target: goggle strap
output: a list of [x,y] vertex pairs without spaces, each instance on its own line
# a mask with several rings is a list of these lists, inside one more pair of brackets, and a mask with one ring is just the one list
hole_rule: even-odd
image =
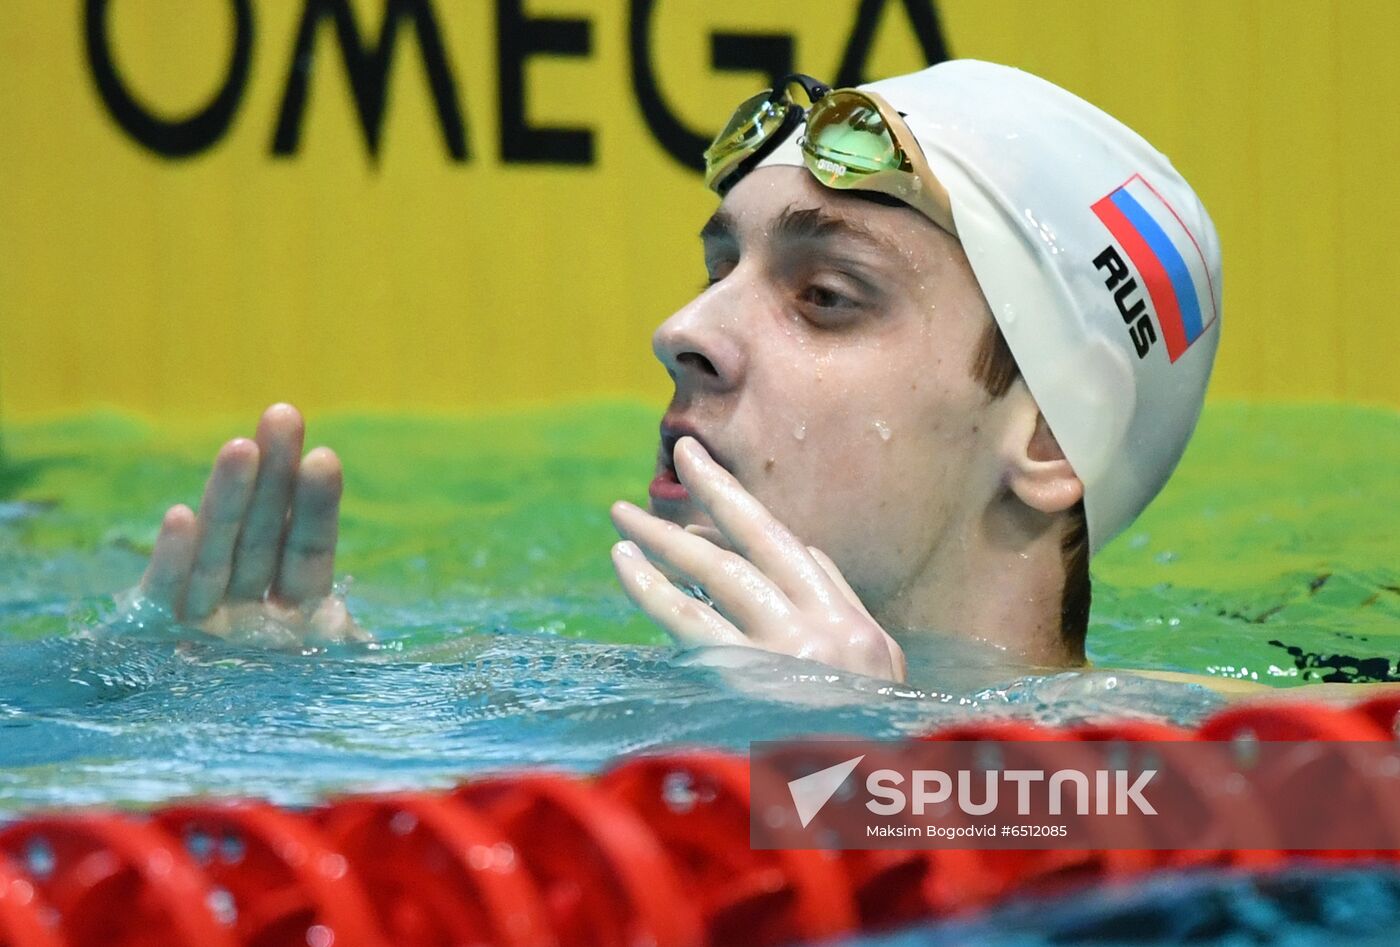
[[807,96],[809,101],[813,105],[832,91],[831,87],[809,75],[798,73],[792,73],[785,77],[774,90],[781,90],[784,95],[785,91],[790,84],[795,83],[799,85]]

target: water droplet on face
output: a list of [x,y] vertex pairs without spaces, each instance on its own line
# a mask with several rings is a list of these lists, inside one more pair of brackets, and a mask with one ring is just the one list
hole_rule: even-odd
[[806,435],[806,426],[805,422],[800,422],[793,428],[793,436],[799,442],[804,440]]
[[873,426],[883,441],[889,441],[892,436],[892,431],[889,425],[882,420],[877,419],[873,422]]

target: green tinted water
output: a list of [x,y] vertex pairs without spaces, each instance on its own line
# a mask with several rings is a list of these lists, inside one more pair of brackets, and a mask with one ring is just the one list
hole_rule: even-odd
[[[908,642],[912,686],[896,686],[750,650],[677,653],[630,605],[615,585],[607,553],[614,538],[605,510],[618,496],[640,501],[654,463],[656,411],[613,403],[472,419],[355,417],[313,419],[309,436],[342,452],[348,475],[338,571],[354,576],[349,603],[378,642],[303,654],[208,639],[188,629],[114,621],[111,595],[138,580],[165,506],[197,500],[210,458],[223,439],[248,431],[247,423],[207,423],[179,432],[101,415],[8,428],[0,529],[0,813],[97,802],[140,805],[197,793],[254,795],[293,805],[342,789],[446,786],[468,772],[536,764],[596,769],[621,753],[678,742],[730,747],[813,732],[889,738],[998,714],[1056,724],[1133,715],[1190,724],[1222,703],[1212,691],[1103,671],[1032,677],[946,638]],[[1400,645],[1400,583],[1396,552],[1400,423],[1395,414],[1356,408],[1212,407],[1178,476],[1156,507],[1097,561],[1090,652],[1101,667],[1172,669],[1292,685],[1324,676],[1393,678]]]
[[[1252,679],[1283,685],[1328,677],[1395,677],[1400,641],[1400,417],[1392,411],[1344,406],[1257,406],[1226,404],[1209,407],[1186,458],[1167,489],[1140,520],[1096,559],[1090,654],[1102,666],[1159,668]],[[624,602],[614,583],[606,552],[614,537],[605,510],[617,497],[642,502],[653,464],[657,411],[638,405],[600,403],[470,418],[338,416],[312,419],[307,442],[335,446],[348,470],[338,572],[354,576],[354,596],[369,627],[388,621],[406,643],[431,644],[444,611],[467,629],[506,626],[610,642],[659,643],[665,639]],[[2,631],[9,636],[54,635],[92,618],[111,594],[138,578],[164,507],[176,501],[196,503],[211,455],[225,438],[250,431],[252,419],[172,430],[113,415],[98,415],[8,426],[0,499],[41,504],[45,511],[10,524],[0,548],[0,593],[9,601],[43,598],[46,609],[7,609]]]

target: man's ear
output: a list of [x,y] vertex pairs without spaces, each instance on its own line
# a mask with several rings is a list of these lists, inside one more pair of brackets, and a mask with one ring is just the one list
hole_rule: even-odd
[[1082,483],[1074,472],[1041,413],[1035,408],[1033,423],[1024,422],[1013,426],[1007,448],[1009,453],[1006,474],[1008,487],[1026,506],[1048,515],[1066,511],[1082,500],[1084,491]]

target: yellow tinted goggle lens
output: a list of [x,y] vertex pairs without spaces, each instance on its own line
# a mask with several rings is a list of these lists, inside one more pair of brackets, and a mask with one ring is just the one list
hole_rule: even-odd
[[766,90],[746,100],[736,109],[728,123],[715,138],[704,154],[706,165],[706,185],[712,187],[732,167],[757,148],[780,127],[791,103],[784,97],[774,102],[771,90]]
[[811,171],[825,185],[838,188],[847,187],[871,174],[886,171],[907,170],[907,162],[888,125],[873,102],[857,93],[837,92],[821,100],[807,117],[807,130],[800,144]]

